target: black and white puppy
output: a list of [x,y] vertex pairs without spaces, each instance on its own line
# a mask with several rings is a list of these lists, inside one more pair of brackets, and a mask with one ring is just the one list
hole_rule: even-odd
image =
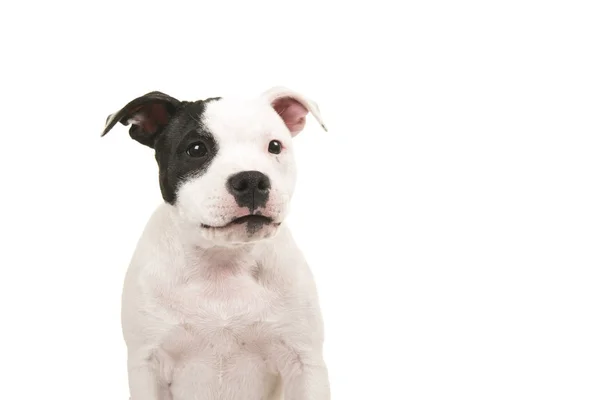
[[330,397],[327,369],[323,357],[323,325],[316,287],[309,267],[284,223],[296,178],[292,138],[303,130],[309,111],[325,129],[317,104],[298,93],[283,87],[276,87],[255,98],[243,100],[216,98],[191,102],[178,100],[161,92],[152,92],[133,100],[107,119],[103,136],[119,123],[130,126],[130,137],[154,149],[159,169],[160,188],[164,201],[150,219],[138,243],[125,279],[122,302],[122,326],[127,349],[131,400],[326,400]]

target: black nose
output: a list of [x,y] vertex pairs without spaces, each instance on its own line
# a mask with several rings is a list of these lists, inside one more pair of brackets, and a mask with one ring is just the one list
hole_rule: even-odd
[[227,189],[234,197],[239,207],[248,207],[250,212],[254,212],[257,208],[266,206],[271,186],[269,178],[264,174],[258,171],[245,171],[232,175],[227,182]]

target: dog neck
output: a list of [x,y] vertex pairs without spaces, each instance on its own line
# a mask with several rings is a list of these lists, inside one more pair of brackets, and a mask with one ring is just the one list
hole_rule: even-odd
[[217,244],[205,238],[201,233],[198,227],[185,222],[181,217],[174,206],[166,205],[169,209],[170,218],[173,224],[173,234],[183,252],[188,273],[195,275],[199,273],[205,277],[217,277],[225,275],[252,274],[257,267],[260,258],[272,248],[271,239],[266,239],[254,242],[231,244]]

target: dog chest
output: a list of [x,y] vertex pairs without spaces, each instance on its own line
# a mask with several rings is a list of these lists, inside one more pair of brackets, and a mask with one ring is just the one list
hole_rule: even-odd
[[[273,346],[277,341],[278,328],[270,321],[277,320],[278,300],[275,294],[262,286],[251,274],[223,278],[215,281],[203,280],[178,286],[160,298],[161,309],[169,314],[169,318],[164,318],[160,347],[166,356],[164,364],[169,366],[168,380],[175,398],[186,393],[195,393],[202,398],[237,398],[234,392],[245,393],[248,398],[262,399],[276,385],[277,373],[271,359]],[[228,396],[222,391],[233,391]]]
[[276,327],[271,321],[281,319],[276,316],[281,306],[275,292],[269,290],[263,286],[250,273],[241,275],[233,275],[213,280],[204,279],[179,285],[163,292],[158,298],[162,311],[168,314],[168,318],[163,318],[164,323],[161,346],[175,359],[185,358],[188,354],[234,354],[242,352],[261,354],[276,335]]

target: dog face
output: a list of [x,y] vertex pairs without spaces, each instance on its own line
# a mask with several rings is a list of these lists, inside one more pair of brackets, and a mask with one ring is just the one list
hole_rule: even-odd
[[159,169],[159,182],[163,199],[177,209],[182,220],[198,229],[202,236],[218,244],[230,244],[250,242],[273,236],[286,216],[295,185],[296,175],[292,138],[303,130],[308,112],[312,113],[325,130],[324,125],[317,105],[303,96],[286,88],[276,87],[256,98],[246,100],[215,98],[191,102],[178,100],[161,92],[152,92],[133,100],[120,110],[108,117],[103,136],[119,122],[130,126],[130,136],[139,142],[154,149]]

